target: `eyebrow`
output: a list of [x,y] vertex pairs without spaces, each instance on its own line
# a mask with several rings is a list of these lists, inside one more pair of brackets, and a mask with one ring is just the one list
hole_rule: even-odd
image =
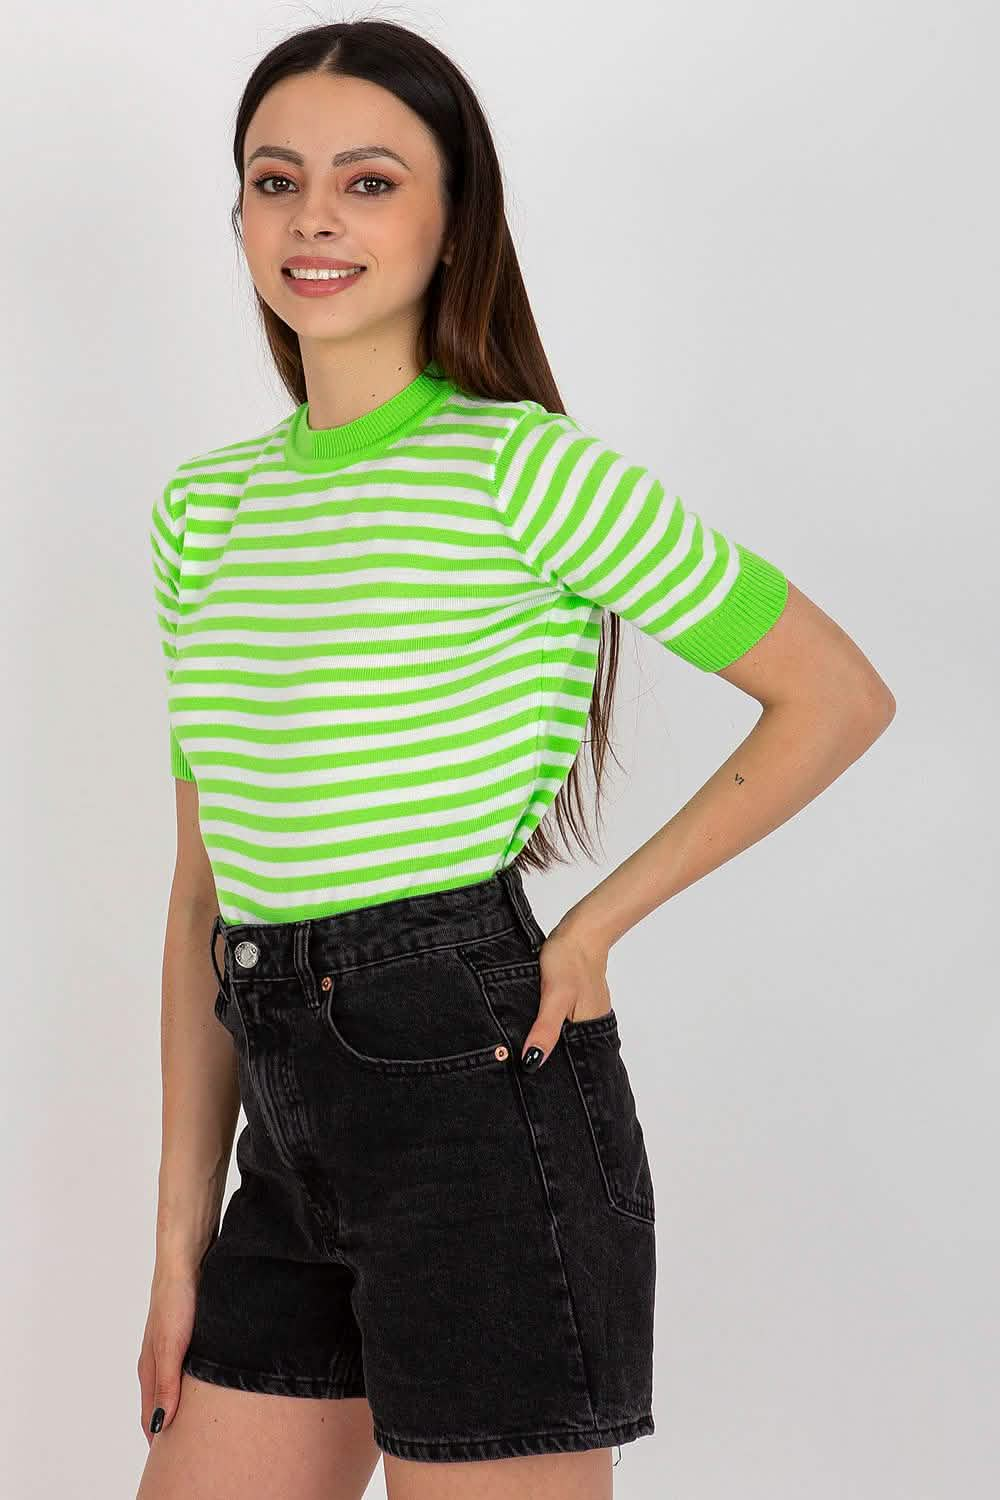
[[[387,157],[395,160],[408,170],[411,170],[408,163],[396,152],[384,145],[370,145],[350,148],[336,154],[331,160],[331,165],[335,167],[374,157]],[[304,157],[292,149],[274,145],[262,145],[257,147],[247,160],[246,167],[259,157],[264,156],[287,161],[299,166],[304,165]]]

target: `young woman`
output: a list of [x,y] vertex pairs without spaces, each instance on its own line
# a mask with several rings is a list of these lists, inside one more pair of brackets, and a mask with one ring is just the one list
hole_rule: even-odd
[[[179,839],[164,953],[163,1137],[154,1281],[138,1369],[148,1451],[141,1498],[294,1495],[300,1500],[360,1498],[382,1453],[389,1500],[522,1496],[607,1500],[613,1447],[653,1433],[654,1187],[605,974],[609,947],[663,902],[791,817],[866,749],[893,717],[892,694],[854,644],[771,563],[686,510],[641,463],[625,458],[565,414],[537,334],[506,224],[498,162],[481,110],[460,71],[428,41],[391,23],[316,26],[281,43],[253,71],[239,108],[234,149],[240,194],[234,213],[275,364],[296,408],[271,429],[181,462],[153,506],[151,544],[167,672]],[[541,822],[548,812],[580,841],[578,753],[587,735],[599,794],[622,617],[701,670],[715,672],[763,705],[753,732],[688,805],[545,935],[520,878],[562,857]],[[239,1104],[248,1121],[235,1146],[242,1180],[219,1220]]]

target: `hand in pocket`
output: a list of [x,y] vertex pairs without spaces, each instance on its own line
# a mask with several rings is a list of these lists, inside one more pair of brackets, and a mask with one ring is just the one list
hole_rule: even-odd
[[602,1018],[612,1011],[612,999],[606,976],[608,949],[568,929],[556,925],[540,948],[538,957],[541,975],[540,1003],[536,1018],[529,1031],[522,1053],[522,1064],[530,1069],[541,1066],[558,1040],[565,1020],[574,1023]]

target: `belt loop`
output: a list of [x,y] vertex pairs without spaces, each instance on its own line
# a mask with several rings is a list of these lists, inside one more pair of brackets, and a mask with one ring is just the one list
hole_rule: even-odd
[[317,983],[311,961],[310,951],[311,919],[305,919],[296,923],[293,935],[293,957],[294,965],[308,1003],[315,1008],[319,1007]]
[[220,912],[215,918],[213,922],[210,944],[210,955],[220,989],[225,993],[225,979],[224,974],[220,972],[217,959],[215,945],[217,935],[223,930],[223,920]]
[[524,891],[520,872],[515,866],[509,865],[498,872],[506,887],[517,918],[529,941],[533,952],[538,952],[545,940],[545,935],[531,912],[530,904]]

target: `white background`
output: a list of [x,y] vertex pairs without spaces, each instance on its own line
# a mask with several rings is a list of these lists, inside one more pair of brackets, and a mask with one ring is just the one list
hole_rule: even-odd
[[[857,640],[897,697],[897,718],[874,748],[792,821],[646,918],[612,949],[609,976],[658,1196],[656,1434],[621,1448],[615,1500],[988,1500],[997,1490],[1000,1319],[997,1169],[1000,1027],[990,913],[997,900],[997,209],[996,10],[984,3],[645,2],[617,8],[517,0],[360,8],[221,2],[154,8],[61,2],[19,12],[3,66],[6,712],[3,991],[1,1490],[19,1500],[134,1495],[145,1454],[135,1370],[150,1284],[159,1144],[159,978],[175,827],[148,544],[150,504],[179,460],[267,428],[292,407],[270,366],[228,216],[237,185],[230,145],[236,102],[253,64],[290,30],[337,19],[383,18],[419,29],[457,60],[481,96],[505,171],[510,221],[536,318],[567,407],[579,422],[661,473],[668,493],[775,563]],[[604,857],[525,882],[544,929],[686,802],[753,726],[757,703],[624,626],[615,767]]]

